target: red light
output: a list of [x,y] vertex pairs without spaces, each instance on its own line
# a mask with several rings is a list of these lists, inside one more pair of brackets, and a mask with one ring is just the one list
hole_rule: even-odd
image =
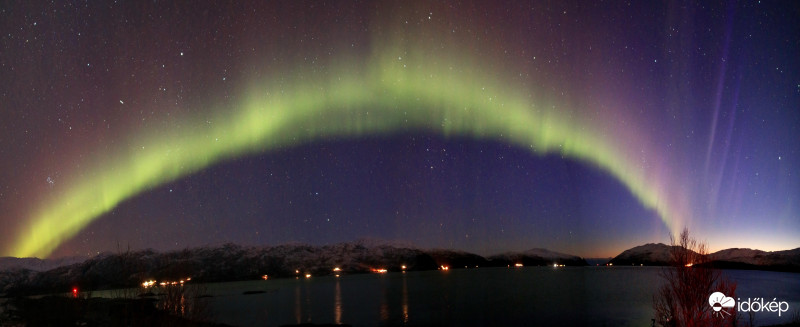
[[73,297],[76,298],[78,297],[78,288],[76,287],[75,286],[72,290]]

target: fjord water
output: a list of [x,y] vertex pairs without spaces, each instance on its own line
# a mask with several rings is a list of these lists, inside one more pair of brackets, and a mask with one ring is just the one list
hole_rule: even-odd
[[[453,326],[532,325],[650,326],[653,317],[652,298],[661,282],[658,267],[523,267],[519,268],[489,268],[379,274],[335,276],[208,284],[211,312],[218,322],[240,326],[270,326],[305,323],[344,323],[356,326],[394,326],[449,325]],[[790,311],[779,319],[775,313],[760,313],[755,316],[757,325],[788,322],[800,299],[800,274],[757,271],[723,271],[738,283],[737,297],[776,297],[790,302]],[[254,291],[263,293],[244,295]]]

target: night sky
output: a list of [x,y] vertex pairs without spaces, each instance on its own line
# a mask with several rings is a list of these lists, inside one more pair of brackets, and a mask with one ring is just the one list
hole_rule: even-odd
[[367,238],[417,246],[459,249],[485,255],[539,247],[589,257],[611,256],[638,244],[669,241],[669,234],[687,227],[713,250],[734,247],[780,250],[800,247],[800,38],[800,10],[795,2],[688,3],[622,2],[383,3],[295,1],[221,2],[190,1],[64,2],[19,1],[0,4],[0,256],[86,256],[122,248],[168,250],[230,242],[245,245],[273,245],[296,242],[321,245]]

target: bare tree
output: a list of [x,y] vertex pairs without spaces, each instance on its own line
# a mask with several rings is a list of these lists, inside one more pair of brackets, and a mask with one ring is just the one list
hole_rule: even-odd
[[736,283],[722,277],[721,272],[708,266],[707,245],[691,237],[688,229],[684,228],[677,240],[671,235],[671,267],[665,268],[660,274],[664,281],[654,298],[654,307],[656,314],[656,322],[663,326],[736,326],[738,322],[737,314],[735,308],[716,310],[709,304],[709,296],[715,292],[722,292],[725,296],[735,298]]

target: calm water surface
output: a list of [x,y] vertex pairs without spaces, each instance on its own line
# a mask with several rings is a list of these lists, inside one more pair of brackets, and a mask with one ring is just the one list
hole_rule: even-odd
[[[356,326],[404,326],[447,325],[452,326],[527,325],[650,326],[653,316],[652,297],[661,281],[657,273],[663,268],[651,267],[525,267],[521,268],[493,268],[359,275],[336,277],[330,276],[294,279],[209,284],[210,306],[217,321],[238,326],[272,326],[303,323],[344,323]],[[738,297],[776,297],[790,302],[790,312],[800,308],[800,274],[754,271],[724,271],[727,275],[738,282]],[[757,324],[769,324],[789,321],[792,314],[784,314],[780,319],[773,313],[756,314]],[[259,294],[243,295],[245,291],[265,291]]]

